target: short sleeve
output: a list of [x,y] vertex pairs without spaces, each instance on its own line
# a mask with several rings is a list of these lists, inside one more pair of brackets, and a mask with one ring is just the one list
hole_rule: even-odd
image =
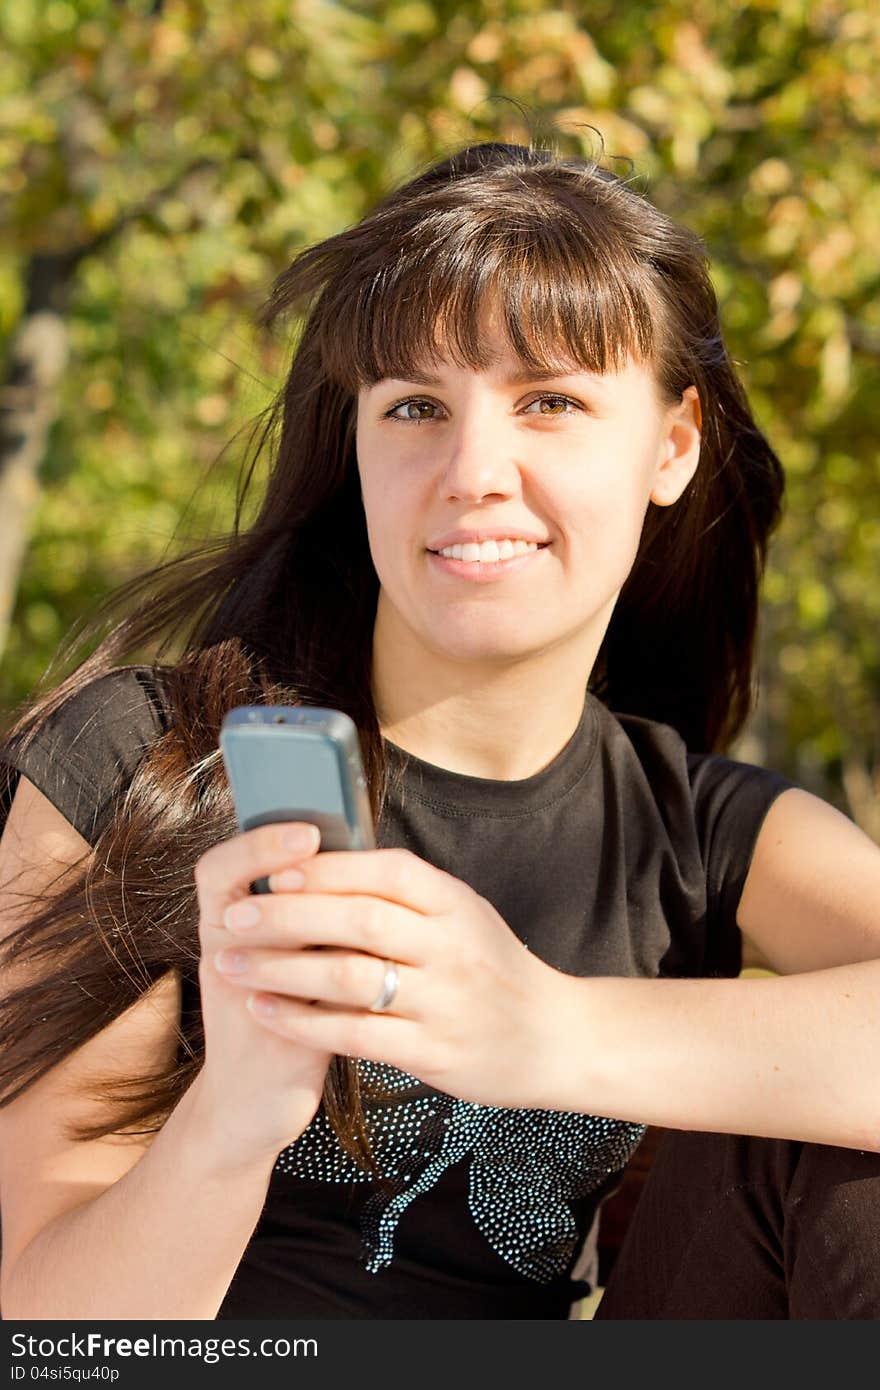
[[[166,724],[153,672],[149,667],[124,667],[99,676],[73,694],[47,718],[33,740],[24,747],[15,738],[0,745],[0,759],[25,776],[48,798],[89,844],[94,844],[111,811],[114,792],[129,780],[148,747],[160,736]],[[0,828],[5,822],[19,778],[15,775],[3,791],[0,807]]]
[[692,794],[696,829],[706,873],[708,923],[705,974],[737,975],[741,967],[741,936],[735,919],[760,829],[771,805],[782,792],[797,785],[777,772],[717,755],[687,753],[687,765]]

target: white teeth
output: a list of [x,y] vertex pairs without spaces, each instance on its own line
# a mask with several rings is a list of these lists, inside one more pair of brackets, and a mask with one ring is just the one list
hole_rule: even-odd
[[492,540],[477,543],[457,544],[443,549],[438,553],[445,557],[472,562],[492,563],[539,549],[538,543],[506,539],[499,542]]

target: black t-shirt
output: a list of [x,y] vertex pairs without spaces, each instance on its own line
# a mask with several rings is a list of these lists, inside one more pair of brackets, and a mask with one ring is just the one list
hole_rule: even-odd
[[[378,1189],[342,1150],[321,1112],[275,1163],[264,1209],[217,1317],[562,1318],[590,1285],[576,1279],[599,1202],[615,1188],[645,1126],[581,1113],[498,1108],[459,1101],[394,1068],[361,1060],[363,1074],[382,1079],[394,1099],[366,1104],[372,1147],[390,1183]],[[554,759],[533,777],[510,782],[462,775],[424,762],[385,741],[395,780],[377,829],[378,847],[403,846],[462,880],[487,899],[531,950],[561,971],[580,976],[737,976],[742,963],[736,912],[760,825],[775,796],[793,784],[777,773],[718,755],[691,754],[672,727],[630,715],[615,715],[587,691],[579,726]],[[147,667],[126,667],[97,679],[62,706],[25,753],[7,745],[3,757],[31,779],[90,843],[108,820],[114,797],[168,721],[160,687]],[[184,980],[185,1004],[198,982]]]

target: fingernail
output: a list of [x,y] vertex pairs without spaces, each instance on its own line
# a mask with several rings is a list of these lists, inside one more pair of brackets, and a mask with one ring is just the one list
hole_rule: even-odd
[[231,930],[248,929],[258,924],[261,918],[261,913],[258,906],[248,902],[240,901],[232,904],[226,908],[223,918],[225,926]]
[[320,833],[317,827],[313,825],[301,825],[286,831],[282,837],[282,848],[286,851],[296,854],[309,853],[316,851],[320,842]]
[[247,968],[248,958],[246,953],[233,950],[222,950],[215,955],[215,964],[222,973],[241,973]]
[[277,1003],[274,999],[263,996],[250,995],[246,1002],[249,1008],[254,1014],[260,1017],[271,1017],[277,1013]]

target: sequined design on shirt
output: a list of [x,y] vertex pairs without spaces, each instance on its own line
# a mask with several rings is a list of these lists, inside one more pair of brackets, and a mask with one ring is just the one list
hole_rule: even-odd
[[[465,1102],[421,1086],[413,1077],[394,1068],[361,1060],[358,1065],[363,1080],[379,1084],[400,1098],[387,1103],[366,1102],[364,1109],[371,1145],[387,1180],[369,1195],[361,1214],[366,1270],[376,1273],[393,1260],[396,1224],[409,1204],[434,1186],[444,1171],[470,1154],[468,1206],[475,1223],[494,1251],[521,1275],[545,1284],[566,1273],[576,1253],[580,1237],[571,1202],[587,1195],[625,1165],[646,1130],[644,1125],[570,1112],[502,1108]],[[321,1111],[300,1138],[279,1155],[275,1168],[311,1181],[374,1182],[341,1147]]]

